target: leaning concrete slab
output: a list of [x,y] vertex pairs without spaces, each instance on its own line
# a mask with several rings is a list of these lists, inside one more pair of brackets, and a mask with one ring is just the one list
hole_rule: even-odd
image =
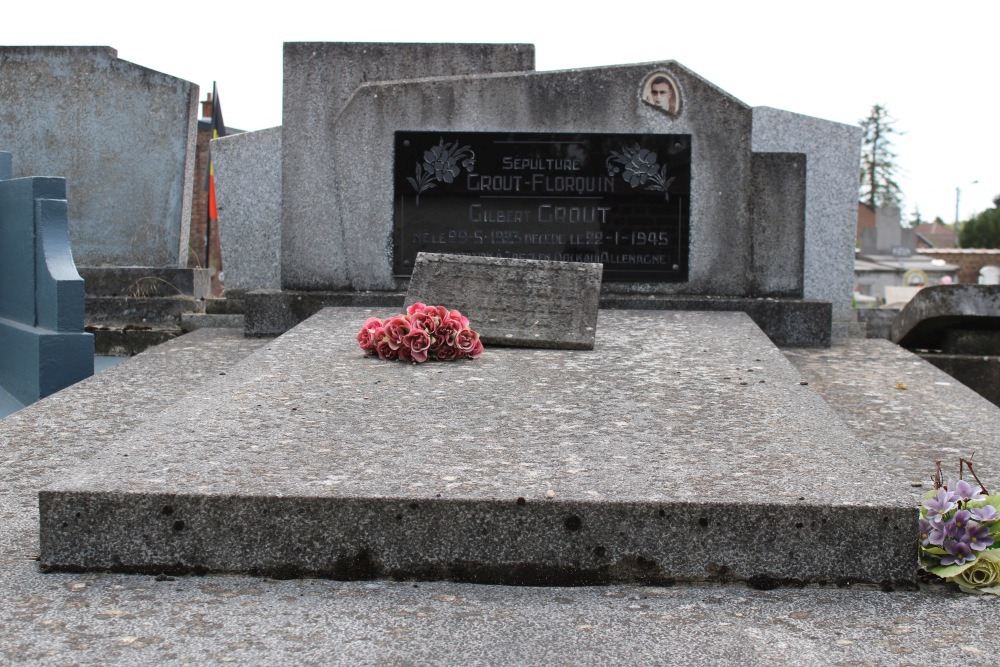
[[418,253],[406,298],[406,307],[419,302],[431,305],[443,305],[471,315],[470,324],[485,344],[525,347],[591,350],[594,346],[603,266],[598,264]]
[[48,569],[101,569],[140,572],[227,572],[355,578],[385,577],[530,584],[747,580],[758,585],[843,580],[913,584],[916,515],[907,496],[882,477],[877,465],[862,479],[855,464],[864,454],[858,442],[744,314],[601,311],[594,352],[495,348],[476,361],[409,365],[364,358],[353,337],[370,310],[328,309],[267,346],[194,400],[180,402],[128,437],[106,439],[106,450],[91,465],[40,493],[41,562]]

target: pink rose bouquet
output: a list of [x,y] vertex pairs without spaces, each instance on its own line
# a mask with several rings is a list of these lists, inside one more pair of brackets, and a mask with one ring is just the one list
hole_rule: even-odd
[[469,328],[469,320],[456,310],[450,311],[443,307],[416,303],[407,308],[406,314],[399,314],[384,320],[372,317],[366,320],[356,340],[367,355],[375,355],[384,360],[399,360],[420,363],[433,359],[444,361],[465,358],[475,359],[483,353],[483,346],[478,333]]

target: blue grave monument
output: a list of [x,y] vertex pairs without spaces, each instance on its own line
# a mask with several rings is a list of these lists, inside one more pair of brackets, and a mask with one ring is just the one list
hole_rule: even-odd
[[69,241],[65,179],[50,177],[12,178],[12,154],[0,152],[0,384],[17,400],[27,405],[93,374],[94,343],[92,334],[84,332],[84,283],[75,266]]

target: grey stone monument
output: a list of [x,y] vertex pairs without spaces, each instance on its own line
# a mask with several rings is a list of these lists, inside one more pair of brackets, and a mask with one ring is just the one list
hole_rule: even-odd
[[52,174],[67,178],[69,232],[76,261],[81,266],[119,266],[182,267],[187,265],[196,129],[197,85],[117,58],[116,50],[108,47],[34,47],[0,46],[0,79],[5,83],[0,100],[0,145],[18,155],[13,175]]
[[[674,61],[552,72],[533,72],[523,45],[471,49],[452,45],[288,44],[285,50],[285,123],[282,127],[281,291],[247,295],[247,332],[255,336],[280,333],[324,305],[372,303],[405,293],[410,273],[398,266],[400,202],[408,196],[398,177],[401,133],[428,135],[426,149],[479,145],[487,135],[628,137],[616,150],[659,156],[661,168],[666,151],[640,146],[643,138],[679,137],[676,144],[691,152],[689,172],[665,191],[683,209],[681,229],[668,240],[684,261],[677,277],[643,279],[605,270],[602,307],[746,311],[775,342],[786,345],[829,345],[835,320],[850,319],[852,241],[856,219],[856,165],[861,147],[859,128],[765,107],[751,108]],[[569,171],[534,169],[513,149],[490,171],[480,159],[471,170],[458,165],[459,178],[487,178],[494,189],[521,164],[519,177],[577,183]],[[497,257],[547,259],[537,248],[486,248],[480,253]],[[607,207],[600,191],[573,195],[590,196],[596,210]],[[464,54],[451,69],[441,63],[444,52]],[[638,248],[637,261],[659,261],[650,248]],[[467,253],[466,249],[423,247],[422,252]],[[636,175],[646,191],[655,170]],[[617,226],[604,223],[591,231],[612,235]],[[457,210],[468,205],[468,192],[453,200]],[[273,210],[274,196],[269,194],[258,210]],[[443,220],[458,234],[463,223]],[[591,169],[605,159],[593,151]],[[594,91],[582,105],[578,91]],[[514,193],[497,191],[490,196],[508,198]],[[573,163],[567,154],[554,164]],[[625,237],[649,242],[650,235]],[[676,191],[685,177],[691,186]],[[577,246],[560,255],[579,254]]]

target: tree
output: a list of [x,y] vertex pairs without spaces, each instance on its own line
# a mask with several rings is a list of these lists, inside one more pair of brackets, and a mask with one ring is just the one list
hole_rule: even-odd
[[909,227],[914,228],[921,224],[924,224],[925,221],[921,218],[921,215],[919,210],[919,206],[916,206],[909,222]]
[[1000,248],[1000,194],[993,199],[994,207],[984,211],[962,224],[959,234],[959,243],[962,248]]
[[872,107],[869,117],[858,121],[863,131],[863,139],[861,161],[861,181],[859,198],[867,203],[873,210],[877,207],[889,204],[899,206],[901,201],[901,190],[895,179],[897,167],[895,163],[896,155],[892,150],[892,137],[901,133],[893,128],[895,123],[884,106],[877,104]]

